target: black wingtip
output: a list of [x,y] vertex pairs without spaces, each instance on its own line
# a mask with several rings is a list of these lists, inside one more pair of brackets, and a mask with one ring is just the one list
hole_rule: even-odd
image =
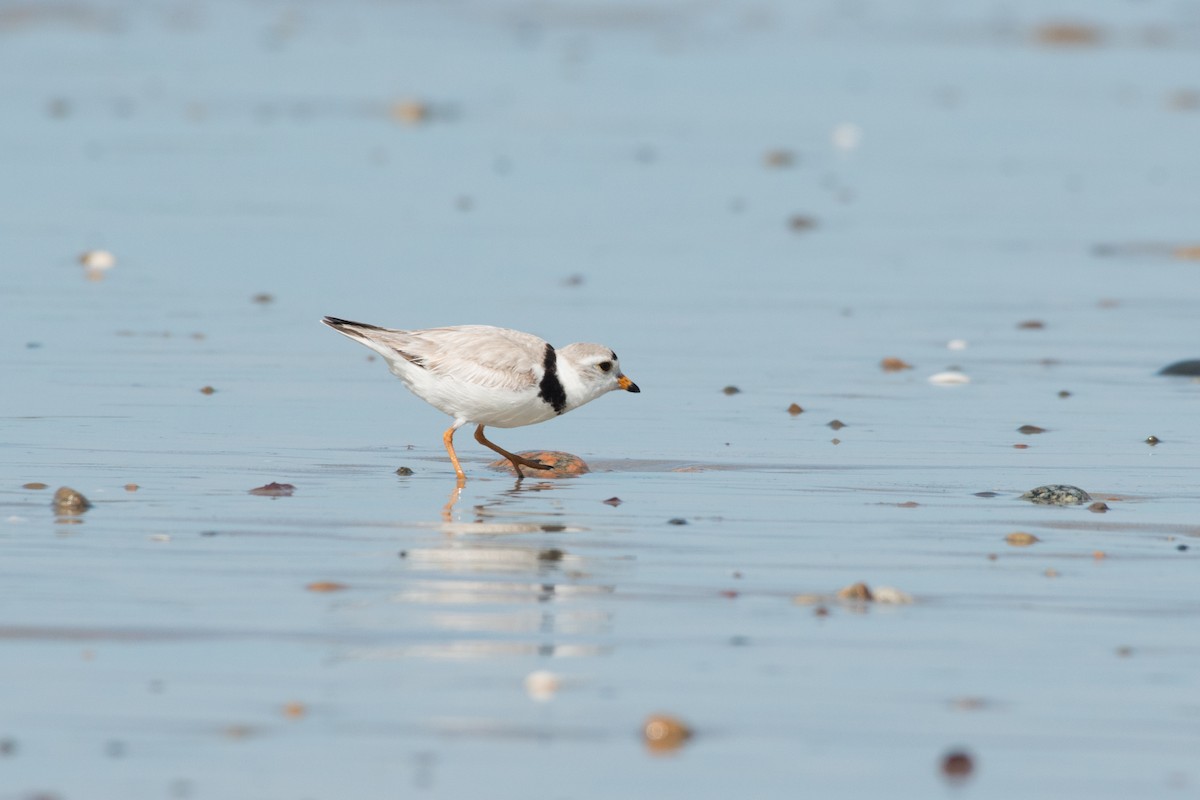
[[355,328],[373,330],[383,330],[382,328],[372,325],[343,319],[326,315],[321,320],[322,323],[339,330],[347,328]]

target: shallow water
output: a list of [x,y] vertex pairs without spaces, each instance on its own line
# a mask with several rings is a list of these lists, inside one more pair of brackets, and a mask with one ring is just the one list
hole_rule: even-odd
[[[1195,404],[1200,384],[1154,372],[1198,353],[1195,186],[1200,176],[1196,9],[1188,4],[972,3],[770,5],[559,3],[362,4],[67,5],[0,9],[0,203],[0,291],[5,311],[0,402],[0,797],[464,797],[821,796],[1154,797],[1196,792],[1198,559]],[[446,420],[317,320],[326,313],[399,328],[477,322],[529,329],[556,343],[592,339],[612,346],[643,393],[606,397],[549,425],[493,432],[503,447],[578,452],[594,470],[578,480],[516,482],[486,468],[492,454],[459,436],[469,481],[445,521],[455,482],[439,440]],[[669,754],[647,750],[639,727],[655,711],[685,719],[696,736]],[[1080,485],[1111,510],[1033,506],[1016,496],[1049,482]],[[832,594],[858,580],[912,594],[911,606],[838,602]],[[49,495],[68,484],[95,504],[71,522],[56,521]],[[91,281],[74,259],[89,247],[112,250],[117,266]],[[951,784],[938,765],[955,748],[973,755],[974,774]],[[523,682],[536,669],[560,676],[551,698],[531,698]],[[955,366],[972,379],[964,386],[932,386],[927,377]],[[247,494],[272,480],[296,485],[291,498]],[[832,132],[850,123],[862,133],[857,147],[838,149]],[[882,358],[901,357],[915,369],[885,374]],[[1028,548],[1005,543],[1014,530],[1041,540]],[[794,154],[790,167],[766,163],[777,149]]]

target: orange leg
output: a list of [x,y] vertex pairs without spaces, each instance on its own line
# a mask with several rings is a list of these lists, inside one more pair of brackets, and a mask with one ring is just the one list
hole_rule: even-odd
[[466,476],[461,467],[453,446],[453,436],[459,425],[456,423],[444,432],[443,438],[444,444],[454,467],[457,477],[460,482],[465,481]]
[[545,470],[552,469],[552,467],[537,461],[531,460],[509,452],[488,440],[483,434],[484,426],[479,424],[475,433],[475,439],[485,446],[508,459],[513,465],[518,477],[524,477],[520,467],[525,466],[534,469]]

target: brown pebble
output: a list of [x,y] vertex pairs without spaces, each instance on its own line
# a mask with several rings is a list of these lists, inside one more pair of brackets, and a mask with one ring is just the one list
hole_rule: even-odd
[[1066,390],[1060,390],[1057,395],[1060,398],[1065,399],[1070,397],[1072,393]]
[[133,483],[128,483],[123,486],[125,491],[130,492],[137,492],[140,488],[139,484]]
[[1147,437],[1144,441],[1147,445],[1154,446],[1160,443],[1162,441],[1157,437],[1153,435]]
[[736,599],[739,595],[738,591],[734,590],[722,590],[718,593],[721,597],[729,599]]
[[1017,325],[1018,329],[1034,330],[1045,328],[1045,323],[1039,320],[1027,320],[1021,322]]
[[1172,252],[1173,257],[1183,260],[1200,260],[1200,245],[1192,245],[1188,246],[1183,246],[1175,248]]
[[[516,455],[545,464],[550,469],[537,469],[523,466],[521,470],[525,477],[534,478],[555,479],[579,476],[590,472],[590,468],[579,456],[559,451],[522,451]],[[489,467],[506,472],[515,476],[516,472],[511,462],[506,457],[489,463]]]
[[830,440],[833,445],[839,445],[842,441],[838,438],[834,438]]
[[1046,46],[1061,47],[1093,46],[1099,44],[1103,37],[1102,30],[1094,26],[1080,23],[1064,22],[1053,22],[1040,25],[1033,32],[1033,38],[1036,43]]
[[414,471],[410,468],[405,466],[401,466],[396,469],[395,472],[396,475],[405,477],[414,475]]
[[349,588],[347,585],[337,582],[331,581],[319,581],[307,584],[306,589],[313,592],[335,592],[345,590]]
[[787,409],[788,413],[793,416],[796,416],[804,412],[804,410],[800,405],[796,403],[792,403]]
[[1015,449],[1029,449],[1030,445],[1023,443],[1018,443],[1011,446]]
[[1121,646],[1115,649],[1115,654],[1119,657],[1123,658],[1132,656],[1134,652],[1133,648],[1129,646]]
[[428,121],[430,114],[430,108],[426,103],[415,100],[406,100],[394,103],[389,110],[389,114],[393,119],[406,124],[415,125]]
[[895,372],[913,369],[913,365],[906,362],[899,358],[893,357],[887,357],[882,360],[880,365],[883,371],[888,372]]
[[1098,551],[1093,551],[1092,555],[1093,559],[1098,560],[1103,560],[1108,557],[1105,551],[1096,550]]
[[297,719],[306,715],[307,711],[307,707],[302,702],[289,702],[283,706],[282,711],[283,716],[292,719]]
[[828,608],[822,605],[818,606],[814,609],[814,616],[821,617],[828,617],[830,613]]
[[281,497],[290,496],[294,493],[296,486],[289,484],[284,484],[272,482],[249,490],[249,494],[260,496]]
[[837,593],[837,599],[857,601],[869,601],[873,600],[873,596],[867,584],[862,582],[858,582],[842,588]]
[[896,504],[897,507],[902,508],[914,508],[919,507],[919,503],[912,501],[908,501]]
[[788,219],[788,225],[791,230],[797,232],[803,232],[812,230],[817,227],[817,222],[815,218],[803,215],[794,215]]
[[1060,573],[1056,569],[1052,568],[1047,568],[1044,572],[1045,577],[1050,578],[1056,578],[1060,576]]
[[211,395],[216,392],[215,388],[210,385],[206,385],[199,390],[202,394]]
[[673,751],[678,749],[693,736],[693,731],[687,724],[677,718],[662,714],[655,714],[648,717],[643,726],[643,737],[645,744],[652,752],[663,753]]
[[1104,513],[1108,511],[1109,507],[1106,503],[1097,501],[1088,506],[1088,510],[1095,513]]
[[1035,425],[1026,424],[1018,428],[1017,432],[1027,435],[1039,434],[1047,431],[1045,429]]
[[998,555],[995,553],[990,553],[987,555],[987,559],[991,561],[994,561],[998,559]]
[[835,431],[845,427],[846,427],[846,424],[837,419],[835,419],[826,424]]
[[271,293],[256,293],[252,298],[252,302],[265,305],[274,302],[275,298]]
[[731,385],[726,385],[721,391],[726,395],[735,395],[742,392],[737,386]]
[[964,780],[971,775],[974,770],[974,763],[971,755],[963,751],[951,751],[944,756],[941,763],[941,772],[946,778],[956,781]]
[[91,507],[91,503],[79,492],[69,487],[63,486],[56,491],[52,501],[55,512],[61,515],[80,515]]
[[783,149],[768,150],[764,157],[764,163],[767,167],[776,168],[783,168],[793,166],[795,159],[794,152]]
[[23,484],[22,488],[30,490],[43,490],[49,487],[47,484],[38,482],[32,482]]
[[1006,535],[1005,540],[1010,546],[1023,547],[1033,545],[1041,540],[1034,535],[1026,532],[1016,532]]
[[620,505],[623,501],[619,497],[613,496],[601,502],[615,507]]

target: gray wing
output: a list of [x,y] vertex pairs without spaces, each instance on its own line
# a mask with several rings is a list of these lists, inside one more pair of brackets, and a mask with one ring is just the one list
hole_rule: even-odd
[[524,332],[489,326],[459,326],[410,331],[382,328],[328,317],[325,323],[378,352],[391,361],[398,356],[429,373],[488,388],[502,388],[517,391],[536,387],[543,374],[547,343],[538,337]]

